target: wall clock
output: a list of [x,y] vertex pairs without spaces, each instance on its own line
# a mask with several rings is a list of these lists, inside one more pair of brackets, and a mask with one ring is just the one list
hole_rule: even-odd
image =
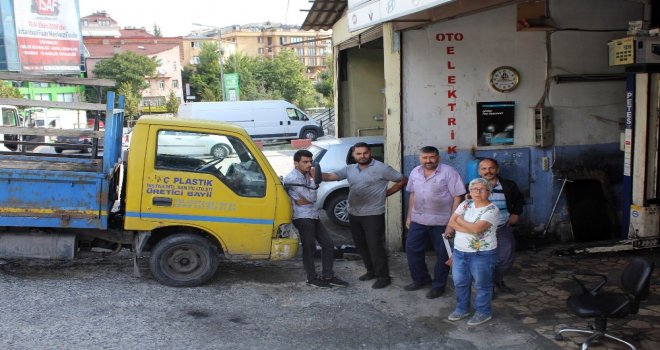
[[517,88],[520,82],[520,76],[518,72],[515,68],[508,66],[501,66],[496,68],[491,72],[489,80],[490,86],[494,89],[500,92],[509,92]]

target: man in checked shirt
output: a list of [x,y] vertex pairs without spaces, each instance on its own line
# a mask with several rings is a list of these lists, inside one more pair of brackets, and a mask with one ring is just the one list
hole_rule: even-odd
[[[307,150],[298,150],[294,155],[294,169],[284,178],[284,183],[292,186],[288,186],[288,193],[292,200],[293,208],[293,223],[299,232],[302,245],[303,266],[307,274],[307,284],[315,287],[326,288],[333,286],[346,287],[348,283],[335,276],[333,271],[334,249],[334,244],[326,229],[319,219],[319,211],[314,206],[317,196],[316,185],[313,180],[312,170],[312,153]],[[316,248],[317,241],[321,248],[322,272],[321,276],[317,275],[314,259],[314,255]]]

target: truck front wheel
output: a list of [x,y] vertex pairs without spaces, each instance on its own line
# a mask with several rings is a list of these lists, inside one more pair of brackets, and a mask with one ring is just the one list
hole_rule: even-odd
[[165,285],[176,287],[191,287],[201,285],[213,277],[217,270],[218,266],[218,259],[216,247],[206,238],[192,234],[176,234],[165,238],[156,244],[151,253],[150,260],[150,268],[153,275],[159,282]]

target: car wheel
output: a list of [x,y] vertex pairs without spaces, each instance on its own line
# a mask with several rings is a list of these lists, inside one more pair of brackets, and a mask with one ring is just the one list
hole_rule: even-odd
[[312,129],[305,129],[303,132],[303,139],[309,139],[313,141],[317,140],[318,136],[318,132]]
[[230,155],[233,153],[233,149],[230,146],[226,144],[222,144],[222,147],[224,147],[227,153],[225,154]]
[[58,147],[54,147],[54,151],[59,154],[63,152],[63,149]]
[[348,209],[347,192],[343,192],[334,195],[328,202],[325,210],[328,217],[331,221],[338,225],[345,226],[349,226],[349,218]]
[[182,233],[173,235],[165,238],[156,244],[151,253],[150,260],[150,269],[156,280],[165,285],[176,287],[193,287],[203,284],[215,275],[218,265],[218,259],[216,247],[206,238],[190,233]]
[[226,148],[221,144],[217,144],[213,146],[211,150],[211,155],[215,158],[224,158],[228,156],[228,153]]

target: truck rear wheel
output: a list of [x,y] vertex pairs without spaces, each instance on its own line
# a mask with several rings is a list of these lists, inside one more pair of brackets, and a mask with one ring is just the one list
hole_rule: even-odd
[[218,259],[216,247],[206,238],[192,234],[187,234],[183,233],[170,236],[165,238],[156,244],[151,253],[150,260],[150,268],[153,275],[159,282],[165,285],[176,287],[191,287],[203,284],[215,275],[218,265]]

